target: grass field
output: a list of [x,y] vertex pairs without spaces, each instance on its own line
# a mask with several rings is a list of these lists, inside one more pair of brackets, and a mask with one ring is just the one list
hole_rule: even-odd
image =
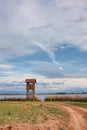
[[87,102],[64,102],[64,103],[72,105],[78,106],[82,107],[87,108]]
[[30,123],[34,124],[41,123],[50,119],[55,120],[68,120],[68,114],[64,112],[63,111],[60,107],[53,105],[56,103],[50,102],[40,102],[18,101],[2,101],[4,102],[0,102],[0,126],[2,125],[11,124],[15,122],[18,123]]

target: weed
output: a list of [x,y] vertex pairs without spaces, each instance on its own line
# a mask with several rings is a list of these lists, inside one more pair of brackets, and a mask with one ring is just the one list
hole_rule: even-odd
[[60,114],[59,113],[58,108],[50,106],[48,108],[49,113],[56,115]]
[[78,95],[74,96],[53,96],[47,97],[46,96],[45,101],[65,101],[78,102],[87,102],[87,97],[82,97]]
[[65,130],[63,128],[59,128],[58,130]]
[[9,110],[7,114],[10,115],[12,114],[10,110]]
[[32,121],[32,124],[36,124],[37,122],[37,120],[35,119],[30,120]]

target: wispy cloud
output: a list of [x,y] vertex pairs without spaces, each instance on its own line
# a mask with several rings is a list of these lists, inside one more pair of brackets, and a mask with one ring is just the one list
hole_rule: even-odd
[[0,64],[0,69],[10,69],[14,67],[11,65]]

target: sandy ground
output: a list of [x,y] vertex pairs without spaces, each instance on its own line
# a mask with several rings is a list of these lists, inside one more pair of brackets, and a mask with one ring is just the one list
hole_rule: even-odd
[[21,124],[15,124],[17,123],[13,124],[12,128],[11,126],[9,126],[1,127],[0,130],[87,130],[87,109],[85,108],[75,106],[71,105],[62,105],[64,104],[60,105],[63,109],[69,113],[70,117],[69,125],[65,128],[64,129],[59,126],[62,126],[58,120],[49,120],[49,121],[38,124],[32,125],[34,124],[29,124],[25,125]]

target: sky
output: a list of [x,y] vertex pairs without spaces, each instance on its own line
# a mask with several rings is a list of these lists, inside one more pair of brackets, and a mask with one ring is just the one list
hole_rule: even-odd
[[25,92],[25,79],[30,78],[35,78],[37,81],[36,88],[36,92],[41,93],[46,92],[44,93],[57,92],[87,92],[87,0],[0,0],[0,92]]

